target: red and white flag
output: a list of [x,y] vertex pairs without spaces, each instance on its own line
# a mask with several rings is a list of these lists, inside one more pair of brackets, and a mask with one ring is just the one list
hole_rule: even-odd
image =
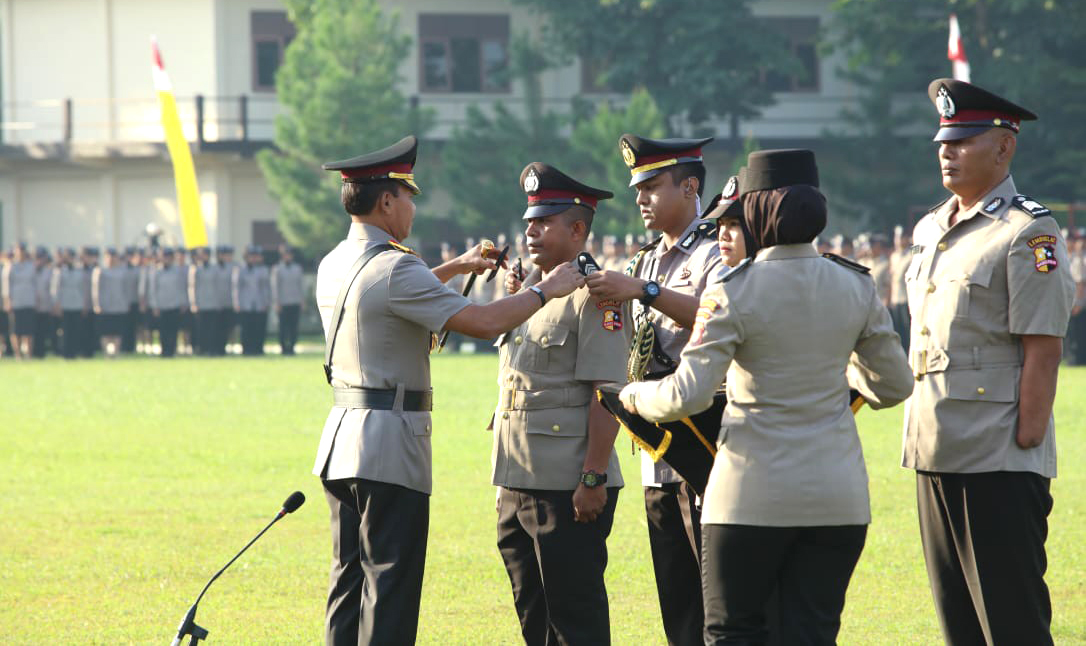
[[953,78],[965,82],[970,82],[970,67],[963,48],[959,26],[957,18],[955,14],[951,14],[949,20],[948,58],[953,64]]

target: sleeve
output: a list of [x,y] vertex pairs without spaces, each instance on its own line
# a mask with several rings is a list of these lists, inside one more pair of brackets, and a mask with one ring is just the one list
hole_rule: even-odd
[[711,249],[707,255],[705,263],[697,285],[695,293],[699,295],[704,294],[711,279],[716,276],[723,264],[719,250],[714,242]]
[[92,307],[99,309],[101,308],[100,297],[100,283],[102,271],[101,267],[96,267],[93,271],[91,277],[91,301]]
[[388,278],[389,304],[390,311],[395,315],[423,326],[434,332],[440,331],[451,317],[473,303],[469,300],[442,284],[420,258],[409,254],[402,254],[390,273]]
[[145,288],[145,298],[151,310],[158,309],[157,284],[159,276],[159,271],[153,269],[147,272],[147,278]]
[[6,301],[9,296],[10,282],[10,264],[0,266],[0,299]]
[[597,299],[588,295],[585,289],[578,312],[577,356],[574,377],[577,381],[592,382],[603,381],[625,383],[629,348],[630,330],[626,315],[628,308],[625,304],[606,305],[601,307]]
[[49,286],[49,292],[51,297],[55,303],[59,304],[60,288],[60,282],[62,270],[59,266],[52,270]]
[[1075,293],[1075,285],[1070,273],[1070,263],[1065,242],[1054,219],[1050,217],[1040,217],[1034,219],[1017,233],[1011,244],[1007,260],[1008,308],[1009,332],[1018,335],[1043,335],[1061,337],[1066,335]]
[[231,271],[230,279],[231,291],[231,299],[233,308],[240,309],[239,286],[240,271]]
[[851,388],[856,388],[873,409],[892,407],[905,400],[911,395],[914,383],[912,374],[899,337],[895,331],[887,309],[883,304],[876,289],[872,290],[865,328],[852,353],[847,370],[847,380]]
[[735,352],[744,339],[745,333],[740,314],[729,301],[722,284],[708,289],[701,299],[690,341],[683,350],[678,368],[674,373],[658,381],[638,382],[628,385],[622,394],[625,398],[632,390],[638,414],[649,421],[673,421],[704,410],[711,405],[715,391],[723,382]]
[[189,266],[187,279],[186,282],[186,292],[188,301],[190,305],[195,305],[196,301],[195,290],[195,279],[197,268],[195,264]]

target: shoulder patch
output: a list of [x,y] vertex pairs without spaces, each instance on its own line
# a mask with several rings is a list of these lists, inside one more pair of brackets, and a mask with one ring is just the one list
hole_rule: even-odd
[[739,264],[725,273],[722,277],[720,283],[726,283],[733,279],[752,265],[753,260],[749,257],[743,259]]
[[870,268],[861,264],[835,254],[826,252],[821,256],[851,270],[864,274],[870,274]]
[[1032,215],[1034,218],[1047,216],[1051,216],[1051,210],[1025,195],[1020,194],[1011,199],[1014,206]]

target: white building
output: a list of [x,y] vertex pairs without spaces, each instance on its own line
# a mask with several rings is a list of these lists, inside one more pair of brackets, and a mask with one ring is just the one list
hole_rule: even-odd
[[[142,243],[146,224],[156,222],[172,242],[181,243],[171,165],[165,149],[150,69],[150,36],[157,36],[192,149],[211,243],[271,245],[280,240],[275,224],[277,210],[252,155],[271,141],[274,116],[281,111],[274,92],[274,74],[293,32],[281,0],[0,0],[0,246],[20,241],[48,245],[121,245]],[[511,34],[538,28],[535,17],[509,0],[470,0],[456,4],[440,0],[382,0],[386,7],[399,13],[399,26],[413,36],[412,52],[403,63],[404,94],[437,111],[438,124],[429,137],[443,140],[464,117],[466,106],[500,99],[515,106],[520,89],[503,85],[487,72],[505,64]],[[776,21],[810,71],[805,80],[778,79],[778,102],[755,121],[738,123],[739,136],[756,136],[763,145],[782,139],[792,141],[815,138],[836,119],[852,92],[833,72],[839,61],[819,59],[814,40],[828,17],[830,0],[757,0],[754,13]],[[567,106],[576,95],[611,97],[595,88],[579,61],[568,67],[546,72],[541,80],[548,106]],[[727,137],[732,124],[720,124],[716,131]]]

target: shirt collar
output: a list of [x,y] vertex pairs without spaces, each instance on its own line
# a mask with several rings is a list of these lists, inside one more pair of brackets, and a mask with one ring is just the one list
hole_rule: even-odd
[[389,233],[378,227],[367,223],[352,221],[348,234],[348,239],[361,240],[375,240],[382,241],[394,239]]
[[665,249],[665,243],[662,237],[660,242],[655,248],[653,252],[657,257],[662,257],[673,249],[677,249],[687,255],[692,254],[697,245],[693,244],[684,247],[683,243],[695,230],[698,225],[702,222],[698,217],[694,217],[679,237],[674,245]]
[[[1007,177],[984,196],[967,212],[958,217],[957,222],[972,219],[976,214],[981,214],[994,220],[1003,219],[1017,191],[1012,178],[1010,174]],[[949,217],[958,209],[958,197],[951,197],[937,213],[936,218],[943,230],[949,229]]]
[[759,250],[755,257],[755,262],[774,260],[792,259],[799,258],[813,258],[820,257],[819,253],[814,247],[812,243],[798,243],[794,244],[784,244],[776,245]]

